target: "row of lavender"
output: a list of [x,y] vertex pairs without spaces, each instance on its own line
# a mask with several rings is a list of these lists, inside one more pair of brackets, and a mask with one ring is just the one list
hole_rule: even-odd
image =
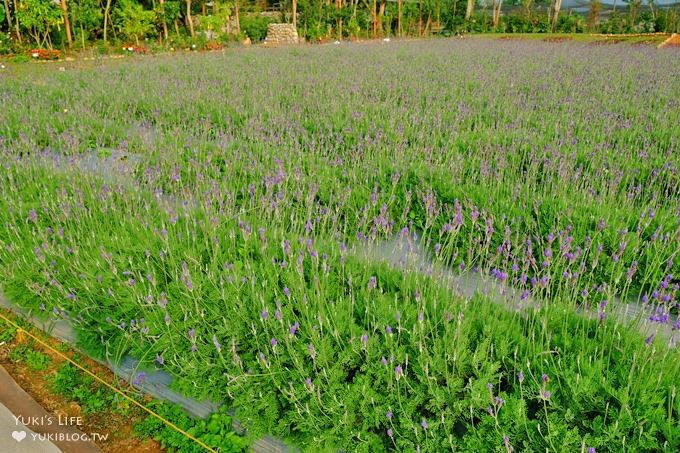
[[[95,354],[118,356],[129,351],[148,365],[172,372],[182,393],[230,402],[254,435],[269,431],[313,449],[322,445],[364,451],[388,449],[495,449],[678,448],[680,408],[673,380],[680,367],[675,345],[680,243],[679,136],[680,85],[675,77],[680,59],[645,48],[608,48],[479,40],[277,50],[250,49],[237,54],[116,62],[106,66],[54,72],[44,67],[28,77],[18,73],[0,82],[6,107],[0,111],[2,163],[0,214],[0,276],[4,291],[18,303],[46,316],[68,317],[78,326],[82,344]],[[427,275],[399,271],[351,252],[378,241],[417,232],[437,262],[462,272],[481,272],[541,303],[527,312],[507,310],[481,297],[467,300]],[[639,322],[652,324],[649,336],[609,318],[612,304],[639,296],[650,311]]]

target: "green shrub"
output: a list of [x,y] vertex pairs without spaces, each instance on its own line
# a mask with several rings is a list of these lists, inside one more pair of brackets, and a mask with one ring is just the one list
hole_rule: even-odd
[[256,15],[244,15],[240,17],[240,29],[254,42],[256,42],[264,40],[267,34],[267,28],[268,24],[274,21],[268,17]]

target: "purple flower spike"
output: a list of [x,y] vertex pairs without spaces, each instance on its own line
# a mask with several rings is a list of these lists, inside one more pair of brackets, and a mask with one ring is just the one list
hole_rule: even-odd
[[267,319],[269,315],[267,311],[265,310],[264,309],[261,313],[261,318],[262,320],[266,320]]
[[524,375],[522,371],[521,370],[518,374],[517,372],[517,377],[519,382],[522,383],[524,379]]
[[382,365],[386,366],[387,364],[387,359],[383,356],[381,359],[381,361]]
[[400,364],[395,367],[395,375],[398,380],[403,374],[403,370],[401,365]]
[[276,339],[272,337],[270,340],[270,345],[273,347],[275,347],[277,344],[278,343]]
[[549,378],[547,374],[542,374],[541,378],[544,383],[547,383],[549,380]]
[[393,431],[390,427],[387,431],[387,435],[391,438],[393,438]]
[[377,281],[375,276],[371,276],[369,279],[368,288],[370,290],[374,289],[377,285]]
[[133,385],[138,386],[142,384],[146,378],[146,373],[144,372],[139,372],[136,377],[133,381]]
[[426,430],[428,426],[427,421],[424,419],[422,419],[421,423],[421,427],[424,429],[422,430]]
[[392,420],[393,416],[393,414],[391,410],[388,410],[386,414],[386,418],[389,420]]
[[589,447],[587,450],[588,453],[596,453],[596,449],[593,447]]

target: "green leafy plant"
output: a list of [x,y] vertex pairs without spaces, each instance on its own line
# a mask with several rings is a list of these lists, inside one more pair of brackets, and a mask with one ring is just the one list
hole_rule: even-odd
[[[199,420],[191,418],[179,406],[160,402],[155,402],[149,405],[152,410],[213,448],[221,452],[228,452],[233,453],[246,451],[248,441],[234,432],[232,424],[232,419],[224,410],[210,415],[207,420]],[[162,447],[171,451],[186,452],[199,452],[204,450],[194,442],[156,418],[150,416],[136,426],[136,432],[140,435],[153,438],[160,442]]]
[[114,12],[114,17],[115,23],[120,33],[125,37],[129,39],[134,39],[135,43],[139,46],[139,41],[150,34],[154,29],[156,17],[154,10],[146,10],[143,5],[136,2],[136,0],[122,0],[118,2]]

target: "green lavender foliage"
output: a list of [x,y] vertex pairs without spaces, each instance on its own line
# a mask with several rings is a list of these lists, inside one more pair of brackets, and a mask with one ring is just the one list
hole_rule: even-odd
[[[265,433],[281,436],[306,450],[503,451],[568,451],[591,447],[601,451],[674,451],[680,447],[676,335],[678,261],[678,122],[669,112],[679,107],[678,61],[647,49],[461,40],[417,43],[276,50],[250,49],[227,55],[125,60],[59,72],[45,66],[27,74],[17,67],[0,84],[6,104],[1,111],[0,282],[8,298],[46,319],[66,317],[77,328],[81,345],[94,356],[116,358],[130,352],[148,368],[161,367],[175,376],[175,388],[186,395],[225,401],[245,427],[251,440]],[[428,273],[404,271],[361,255],[361,249],[417,232],[437,264],[465,272],[475,271],[530,297],[521,309],[496,303],[492,297],[463,298]],[[642,292],[665,318],[628,327],[616,321],[611,309]],[[87,167],[97,155],[98,168]]]

